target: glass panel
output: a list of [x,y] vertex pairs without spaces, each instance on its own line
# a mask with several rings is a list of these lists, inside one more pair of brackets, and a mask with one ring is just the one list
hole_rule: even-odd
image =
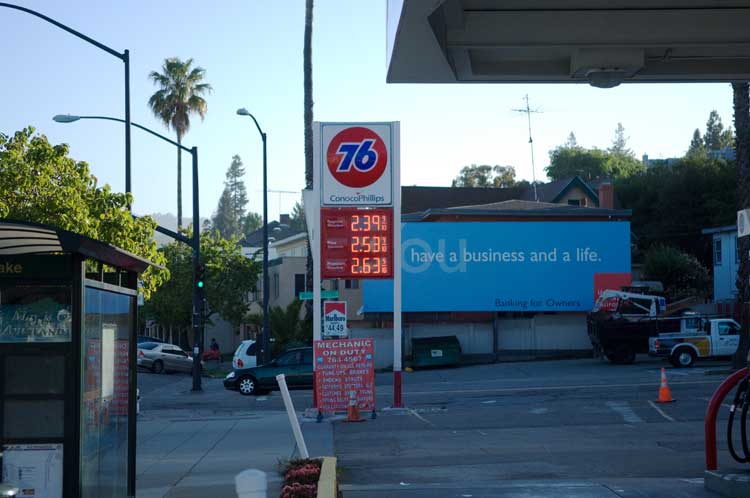
[[8,438],[29,438],[64,437],[64,400],[10,400],[6,399],[3,412],[4,420],[3,437]]
[[65,366],[65,356],[53,356],[24,355],[20,356],[6,356],[4,382],[5,394],[11,395],[16,394],[64,394]]
[[108,498],[125,496],[127,487],[127,418],[129,386],[128,357],[128,339],[132,324],[133,297],[93,288],[86,288],[84,326],[82,338],[82,360],[81,451],[81,498]]
[[71,318],[71,288],[67,286],[21,285],[0,284],[0,343],[7,342],[69,342],[71,338],[72,323]]
[[290,366],[298,364],[297,352],[291,352],[283,355],[277,361],[278,366]]
[[154,350],[160,344],[151,342],[144,342],[146,343],[141,343],[136,346],[140,349],[149,350]]
[[303,350],[302,364],[308,365],[312,365],[313,361],[313,351],[311,350]]

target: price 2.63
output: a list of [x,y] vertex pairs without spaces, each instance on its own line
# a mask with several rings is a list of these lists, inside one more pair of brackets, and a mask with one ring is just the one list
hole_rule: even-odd
[[371,275],[388,274],[388,262],[386,257],[352,257],[351,274],[362,275]]

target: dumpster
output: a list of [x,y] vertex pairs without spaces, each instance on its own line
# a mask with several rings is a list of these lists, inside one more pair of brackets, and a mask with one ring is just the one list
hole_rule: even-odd
[[12,496],[8,490],[18,489],[18,496],[54,498],[122,498],[135,496],[136,386],[137,277],[152,264],[122,249],[71,232],[40,224],[0,219],[0,496]]
[[441,337],[433,337],[412,339],[412,352],[413,364],[414,368],[439,366],[456,365],[460,363],[461,359],[461,346],[456,336],[445,336]]

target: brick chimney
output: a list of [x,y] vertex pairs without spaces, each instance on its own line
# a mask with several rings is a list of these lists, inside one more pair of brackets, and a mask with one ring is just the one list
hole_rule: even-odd
[[599,207],[605,209],[614,209],[614,192],[612,183],[608,182],[602,182],[599,186],[598,194],[599,198]]
[[279,220],[281,224],[290,225],[291,223],[291,219],[289,214],[280,214],[280,220]]

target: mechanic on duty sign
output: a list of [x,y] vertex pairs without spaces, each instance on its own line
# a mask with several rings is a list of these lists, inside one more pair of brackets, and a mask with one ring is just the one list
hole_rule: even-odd
[[348,336],[347,329],[347,313],[345,301],[326,301],[324,304],[323,329],[323,338],[345,338]]
[[320,147],[316,148],[320,155],[321,187],[321,206],[391,206],[393,201],[393,163],[394,123],[320,123]]
[[345,411],[349,403],[350,392],[355,390],[358,408],[362,410],[375,410],[374,355],[373,338],[363,338],[361,339],[339,339],[314,341],[315,373],[318,408],[323,411],[331,412],[336,411]]

